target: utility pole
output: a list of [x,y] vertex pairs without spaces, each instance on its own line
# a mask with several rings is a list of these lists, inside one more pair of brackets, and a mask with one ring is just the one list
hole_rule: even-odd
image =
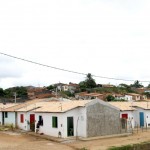
[[56,99],[57,97],[58,91],[57,90],[57,86],[56,88]]
[[18,93],[14,92],[15,102],[16,104],[16,98],[17,94]]

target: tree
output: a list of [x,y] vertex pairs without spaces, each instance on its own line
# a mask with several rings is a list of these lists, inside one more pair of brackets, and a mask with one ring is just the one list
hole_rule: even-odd
[[52,90],[57,88],[56,87],[52,85],[51,85],[47,87],[48,90]]
[[81,91],[85,91],[87,89],[95,88],[96,87],[96,83],[94,79],[92,77],[91,73],[88,73],[86,77],[85,81],[81,81],[79,84],[79,86],[81,90]]
[[81,81],[79,84],[79,86],[82,92],[85,91],[86,91],[87,86],[85,81]]
[[14,92],[18,93],[17,94],[17,97],[23,98],[27,98],[27,88],[22,86],[21,87],[17,87],[9,88],[4,90],[5,96],[6,98],[10,98],[14,97]]
[[96,83],[94,79],[92,77],[91,73],[88,73],[85,81],[86,83],[87,88],[92,88],[96,87]]
[[150,88],[150,84],[148,84],[147,88]]
[[107,101],[114,101],[115,99],[115,97],[111,95],[109,95],[106,97]]
[[0,97],[3,97],[5,94],[3,89],[1,87],[0,89]]
[[141,84],[140,83],[137,79],[134,83],[135,84],[131,84],[131,87],[140,88],[144,86]]

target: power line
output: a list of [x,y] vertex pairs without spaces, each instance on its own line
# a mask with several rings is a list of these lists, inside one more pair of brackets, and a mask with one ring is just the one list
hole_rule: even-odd
[[[52,66],[44,64],[43,64],[29,60],[19,57],[18,57],[4,53],[0,52],[0,54],[5,56],[20,60],[30,63],[38,65],[45,67],[46,67],[58,70],[67,72],[72,73],[83,75],[88,75],[84,73],[83,73],[70,70],[65,69]],[[136,80],[123,79],[119,78],[121,79],[117,78],[109,77],[94,75],[91,75],[94,77],[107,79],[111,80],[115,80],[126,81],[134,82]],[[139,81],[142,82],[150,82],[150,81]]]

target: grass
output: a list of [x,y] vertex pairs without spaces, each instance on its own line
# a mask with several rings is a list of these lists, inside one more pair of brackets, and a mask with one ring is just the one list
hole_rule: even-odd
[[127,145],[119,147],[112,147],[107,150],[149,150],[150,148],[150,142],[143,142],[143,143],[131,145]]
[[0,131],[4,131],[11,130],[12,131],[16,128],[12,125],[14,124],[8,124],[3,126],[2,124],[0,127]]
[[132,146],[130,145],[125,145],[127,146],[115,147],[109,148],[109,150],[132,150]]
[[84,147],[79,150],[88,150],[88,149]]

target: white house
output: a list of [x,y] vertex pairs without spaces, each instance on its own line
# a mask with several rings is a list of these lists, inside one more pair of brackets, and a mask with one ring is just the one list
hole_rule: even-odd
[[135,114],[136,110],[133,106],[133,103],[131,102],[109,102],[109,104],[113,105],[113,106],[118,108],[119,110],[120,108],[120,117],[121,119],[125,119],[126,121],[126,125],[127,129],[131,129],[135,127],[136,122],[136,118]]
[[6,108],[2,110],[3,118],[3,123],[2,121],[3,125],[12,124],[15,128],[17,125],[17,110],[18,110],[29,105],[39,102],[44,100],[46,99],[34,99],[36,100],[31,100],[24,103],[17,104],[11,107]]
[[125,95],[130,96],[132,96],[132,100],[137,101],[141,100],[141,95],[139,94],[133,93],[129,93]]
[[60,136],[64,138],[71,136],[88,137],[104,135],[117,134],[121,133],[120,132],[120,118],[119,109],[101,100],[96,100],[90,101],[92,100],[82,100],[63,102],[58,102],[50,103],[46,105],[45,106],[35,110],[35,114],[36,126],[38,122],[39,126],[40,125],[39,129],[39,133],[42,133],[48,135],[57,137]]
[[129,101],[129,102],[133,101],[132,96],[130,95],[125,95],[125,100]]
[[120,109],[120,118],[124,118],[126,119],[128,124],[127,125],[128,128],[133,127],[131,128],[138,127],[150,127],[150,102],[146,101],[148,102],[108,102],[112,105]]
[[148,102],[134,102],[133,105],[136,109],[137,111],[136,112],[136,116],[135,114],[136,118],[136,122],[139,127],[150,127],[150,102],[146,101]]
[[[8,113],[6,112],[2,112],[6,109],[14,106],[17,104],[11,103],[5,103],[7,104],[0,103],[0,125],[4,125],[4,119],[6,121],[6,125],[8,121],[9,123]],[[11,117],[10,118],[11,120]]]

